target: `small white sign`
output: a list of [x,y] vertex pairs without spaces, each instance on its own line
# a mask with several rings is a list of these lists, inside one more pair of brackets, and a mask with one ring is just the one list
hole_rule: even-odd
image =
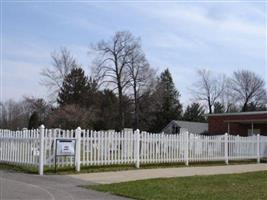
[[39,156],[39,148],[32,148],[33,156]]
[[74,138],[73,140],[65,140],[61,139],[63,140],[57,140],[57,155],[62,156],[71,156],[75,155],[75,142]]

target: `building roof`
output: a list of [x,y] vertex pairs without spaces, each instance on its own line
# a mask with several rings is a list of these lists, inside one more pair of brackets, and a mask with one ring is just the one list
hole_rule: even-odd
[[200,134],[201,133],[208,131],[208,123],[196,122],[186,121],[172,120],[163,130],[167,127],[174,124],[181,128],[187,129],[190,133]]
[[227,113],[218,113],[210,114],[206,114],[204,115],[208,117],[211,116],[235,116],[250,115],[258,115],[267,114],[267,111],[255,111],[251,112],[243,112]]

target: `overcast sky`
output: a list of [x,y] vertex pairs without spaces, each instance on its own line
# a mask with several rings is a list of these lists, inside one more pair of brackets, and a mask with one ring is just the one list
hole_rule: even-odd
[[227,1],[210,3],[197,1],[188,3],[177,2],[161,3],[127,2],[121,3],[93,2],[75,3],[65,2],[51,3],[47,2],[37,3],[26,2],[28,3],[2,2],[2,62],[3,94],[2,99],[6,100],[10,98],[19,99],[24,95],[32,95],[40,97],[47,97],[47,89],[40,85],[40,70],[51,65],[50,53],[65,45],[80,62],[88,74],[92,59],[88,54],[88,49],[91,43],[95,43],[102,39],[109,39],[116,31],[128,30],[136,36],[141,37],[143,48],[152,67],[157,68],[159,73],[168,66],[171,72],[177,88],[181,93],[182,102],[188,104],[190,97],[189,89],[196,78],[196,69],[207,68],[217,73],[225,73],[229,76],[234,70],[247,69],[254,71],[266,79],[266,2],[234,2]]

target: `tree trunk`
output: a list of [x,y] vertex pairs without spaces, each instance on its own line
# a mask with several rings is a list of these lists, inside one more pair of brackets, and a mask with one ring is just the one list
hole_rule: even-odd
[[210,101],[210,97],[208,97],[208,104],[209,110],[209,114],[212,114],[212,106]]
[[124,129],[125,123],[125,118],[123,108],[123,100],[122,89],[120,85],[120,83],[118,88],[119,98],[119,113],[120,127],[119,126],[120,130]]
[[139,127],[139,104],[137,94],[136,87],[134,87],[134,130],[138,129]]
[[245,101],[245,103],[244,103],[242,108],[242,112],[246,112],[247,110],[247,103],[249,102]]

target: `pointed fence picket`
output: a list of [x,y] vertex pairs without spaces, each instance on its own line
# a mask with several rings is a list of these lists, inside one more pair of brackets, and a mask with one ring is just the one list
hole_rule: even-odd
[[76,170],[79,171],[81,166],[89,166],[133,164],[137,167],[141,164],[164,163],[184,163],[187,165],[191,162],[216,161],[224,161],[228,165],[228,161],[235,160],[255,159],[259,162],[260,158],[267,157],[267,136],[254,136],[244,137],[225,134],[221,135],[208,136],[189,133],[186,130],[182,129],[180,134],[169,135],[161,133],[157,134],[135,131],[124,131],[120,132],[110,131],[75,130],[47,129],[42,128],[34,130],[13,131],[7,130],[0,130],[0,162],[28,166],[38,166],[41,175],[44,168],[40,166],[54,167],[55,161],[56,139],[76,139],[76,158],[68,156],[64,156],[57,157],[57,161],[58,167],[65,167],[76,166]]

